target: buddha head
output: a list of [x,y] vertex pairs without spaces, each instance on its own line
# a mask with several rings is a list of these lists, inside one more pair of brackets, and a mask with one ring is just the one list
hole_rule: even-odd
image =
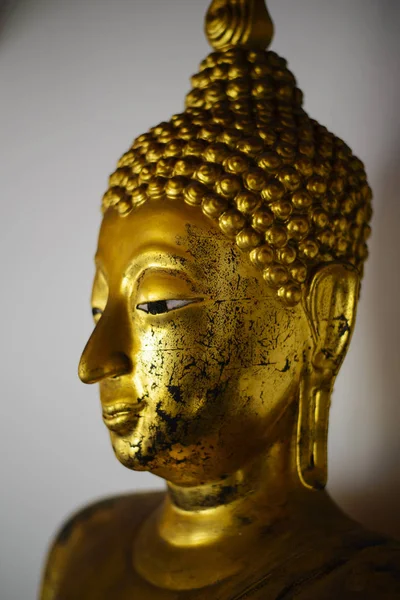
[[193,89],[186,98],[186,110],[139,136],[119,161],[103,200],[103,218],[98,245],[92,303],[95,327],[81,358],[78,374],[85,383],[99,382],[103,414],[117,458],[130,469],[150,471],[174,483],[188,486],[221,480],[276,443],[285,433],[283,422],[295,421],[295,459],[298,478],[305,487],[322,488],[326,482],[326,450],[330,395],[353,330],[371,216],[371,194],[362,162],[355,157],[345,143],[309,117],[302,106],[302,94],[284,59],[266,48],[272,29],[263,3],[252,2],[253,16],[259,25],[252,38],[249,27],[229,28],[224,21],[232,19],[232,6],[239,10],[240,1],[214,1],[207,17],[207,32],[215,50],[201,64],[199,73],[192,78]]

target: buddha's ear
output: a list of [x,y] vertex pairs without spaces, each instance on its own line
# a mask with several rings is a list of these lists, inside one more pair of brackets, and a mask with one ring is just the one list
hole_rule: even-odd
[[316,370],[327,369],[331,372],[331,376],[336,376],[344,358],[348,347],[355,322],[357,303],[359,298],[360,278],[358,270],[351,265],[340,263],[332,263],[320,268],[313,277],[307,291],[305,301],[307,313],[314,340],[314,349],[312,353],[312,362]]
[[307,488],[320,489],[325,487],[327,479],[327,443],[330,399],[334,381],[346,353],[355,322],[357,304],[359,296],[360,278],[358,271],[350,265],[338,263],[332,263],[318,269],[308,287],[305,297],[305,307],[313,338],[304,368],[300,388],[297,442],[297,469],[301,481]]

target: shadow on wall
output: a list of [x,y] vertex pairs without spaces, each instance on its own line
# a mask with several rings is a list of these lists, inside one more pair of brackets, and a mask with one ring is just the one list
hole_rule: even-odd
[[[400,123],[398,118],[400,102],[400,80],[393,78],[392,68],[398,63],[398,25],[400,21],[400,2],[396,0],[381,0],[376,8],[378,32],[384,32],[385,38],[382,58],[387,57],[387,70],[383,59],[381,75],[383,115],[381,106],[376,106],[376,114],[388,136],[387,144],[377,152],[377,175],[372,183],[374,195],[374,216],[372,222],[371,256],[366,266],[369,284],[368,301],[365,306],[369,324],[365,329],[365,345],[376,368],[378,379],[373,386],[376,396],[373,411],[373,429],[376,439],[371,441],[375,449],[374,458],[368,468],[374,474],[373,483],[357,492],[353,491],[343,495],[342,499],[347,511],[369,528],[378,530],[400,539],[400,378],[400,321],[399,316],[400,294]],[[383,162],[379,166],[379,156]],[[392,157],[388,163],[387,157]]]
[[4,30],[6,26],[6,23],[9,17],[11,12],[15,7],[18,1],[14,0],[0,0],[0,36],[2,35]]
[[[346,505],[355,516],[370,527],[400,538],[400,434],[400,321],[399,316],[400,294],[400,278],[399,274],[400,254],[400,131],[397,144],[386,155],[393,156],[393,162],[387,166],[380,183],[375,190],[375,197],[379,197],[379,203],[373,221],[373,239],[370,265],[366,266],[370,271],[370,279],[373,283],[368,310],[370,315],[369,338],[366,342],[371,345],[374,360],[378,366],[379,380],[375,387],[379,392],[376,401],[376,436],[386,432],[387,437],[376,446],[382,449],[376,453],[372,470],[376,474],[374,485],[361,493],[345,499]],[[390,447],[384,445],[386,439],[391,440]]]

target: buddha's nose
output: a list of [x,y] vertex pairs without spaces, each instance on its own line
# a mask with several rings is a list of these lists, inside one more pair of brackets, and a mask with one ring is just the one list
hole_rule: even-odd
[[81,357],[78,369],[78,374],[82,382],[89,384],[95,383],[108,378],[117,377],[128,374],[132,372],[132,362],[129,357],[132,349],[130,325],[125,314],[125,311],[117,306],[106,308],[88,341]]

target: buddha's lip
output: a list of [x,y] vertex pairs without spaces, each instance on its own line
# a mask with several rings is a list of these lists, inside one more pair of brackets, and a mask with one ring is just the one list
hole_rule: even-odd
[[117,402],[102,406],[103,415],[103,420],[106,426],[113,431],[117,432],[126,430],[127,426],[131,425],[137,421],[145,407],[145,403],[135,404],[124,401],[122,402]]
[[139,414],[145,407],[145,403],[135,404],[125,401],[118,401],[108,404],[103,404],[102,409],[103,414],[103,418],[108,419],[122,413]]

